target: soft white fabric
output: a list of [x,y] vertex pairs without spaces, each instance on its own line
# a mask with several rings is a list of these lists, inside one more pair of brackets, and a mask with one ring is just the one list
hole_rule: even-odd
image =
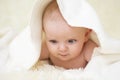
[[[91,71],[85,71],[82,69],[76,69],[66,70],[62,68],[56,67],[46,64],[40,65],[39,69],[36,71],[21,71],[17,72],[15,71],[6,73],[2,73],[2,75],[0,72],[0,79],[3,80],[11,80],[9,79],[14,80],[119,80],[120,78],[119,76],[120,72],[119,70],[118,70],[120,66],[120,62],[118,62],[114,64],[108,66],[104,65],[101,65],[102,62],[103,64],[103,59],[102,61],[101,57],[96,57],[97,58],[97,61],[96,60],[95,58],[93,63],[92,61],[93,64],[97,66],[97,65],[99,66],[103,66],[105,68],[103,69],[97,70],[96,73]],[[96,65],[96,62],[99,62],[100,64],[98,65],[98,64]],[[93,66],[92,66],[92,67],[96,68]]]
[[[57,0],[58,5],[61,13],[69,25],[73,26],[80,27],[80,26],[89,28],[93,30],[94,31],[91,35],[92,40],[96,42],[96,43],[100,45],[100,47],[96,48],[95,49],[91,60],[83,71],[82,69],[79,70],[66,70],[64,71],[58,68],[52,67],[49,64],[45,63],[49,66],[46,67],[41,65],[40,69],[38,70],[40,71],[38,76],[40,76],[41,80],[48,80],[48,78],[53,80],[54,76],[49,76],[50,75],[57,74],[55,75],[59,77],[56,77],[55,80],[64,80],[62,79],[69,80],[81,80],[79,79],[88,80],[115,80],[120,79],[119,75],[118,75],[120,72],[120,41],[112,38],[107,35],[104,31],[97,15],[93,8],[88,4],[86,0]],[[17,70],[21,71],[30,69],[37,61],[38,60],[40,56],[42,35],[42,23],[41,18],[42,20],[42,14],[44,10],[48,3],[49,3],[53,0],[37,0],[34,7],[33,8],[33,12],[31,17],[30,24],[28,27],[26,27],[24,31],[23,31],[17,36],[15,38],[7,49],[9,49],[9,51],[6,55],[8,56],[4,58],[2,62],[3,62],[1,66],[0,67],[1,71],[10,71]],[[49,74],[48,73],[48,71],[50,71]],[[1,55],[3,52],[0,53]],[[3,64],[4,66],[4,67],[2,66]],[[83,76],[78,76],[81,75]],[[54,71],[55,69],[55,73]]]
[[[63,16],[68,23],[69,25],[79,27],[81,26],[89,28],[93,30],[97,35],[98,39],[100,43],[101,48],[101,52],[105,53],[106,54],[116,53],[120,53],[120,47],[119,49],[120,41],[112,39],[108,36],[107,35],[103,30],[103,28],[100,22],[99,23],[99,19],[97,15],[96,14],[96,13],[92,7],[88,4],[86,0],[57,0],[60,10]],[[66,3],[70,2],[69,3],[69,4]]]

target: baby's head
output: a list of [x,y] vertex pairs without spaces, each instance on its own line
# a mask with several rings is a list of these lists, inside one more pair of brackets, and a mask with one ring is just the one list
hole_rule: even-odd
[[[89,38],[90,30],[86,28],[80,27],[72,27],[69,25],[67,23],[64,19],[60,12],[58,7],[55,1],[54,1],[50,3],[47,7],[44,13],[43,18],[43,26],[46,38],[46,41],[48,49],[53,56],[60,58],[63,60],[68,60],[73,58],[79,55],[83,48],[85,42],[87,42]],[[66,56],[66,58],[64,57],[60,57],[62,56]],[[68,55],[70,54],[70,55],[68,58],[67,55]]]

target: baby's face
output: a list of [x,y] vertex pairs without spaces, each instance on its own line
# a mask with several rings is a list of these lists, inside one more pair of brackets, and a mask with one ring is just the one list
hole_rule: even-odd
[[43,24],[45,33],[47,46],[50,53],[50,55],[51,55],[56,58],[61,60],[66,61],[73,59],[80,55],[81,52],[83,48],[84,43],[87,41],[86,33],[86,29],[85,28],[71,27],[68,25],[61,15],[59,11],[60,10],[57,10],[53,12],[52,15],[48,16],[45,15],[43,20]]

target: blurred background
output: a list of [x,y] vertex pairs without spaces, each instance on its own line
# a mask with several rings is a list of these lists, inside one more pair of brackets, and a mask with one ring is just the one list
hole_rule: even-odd
[[104,26],[105,31],[107,31],[109,35],[117,39],[120,39],[120,3],[119,5],[120,1],[120,0],[88,0],[91,5],[93,6],[97,13],[101,21],[103,26]]
[[18,28],[22,27],[21,28],[27,25],[30,15],[30,12],[32,7],[35,0],[0,0],[0,28],[9,27],[20,27]]
[[[0,0],[0,31],[1,31],[5,28],[17,28],[15,29],[20,30],[27,26],[29,24],[30,16],[32,8],[32,7],[34,4],[35,0]],[[105,31],[107,31],[109,35],[118,39],[120,39],[120,4],[119,6],[120,0],[88,0],[88,1],[94,8],[97,12],[104,27]],[[0,36],[2,36],[2,33],[0,33]]]

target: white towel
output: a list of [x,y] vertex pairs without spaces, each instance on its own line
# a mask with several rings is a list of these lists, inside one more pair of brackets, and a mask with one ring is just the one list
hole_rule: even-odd
[[[57,0],[57,3],[59,7],[61,13],[64,18],[69,25],[73,26],[77,26],[77,27],[81,26],[86,27],[92,29],[95,33],[92,34],[91,37],[100,47],[96,48],[95,47],[94,54],[92,57],[92,59],[89,63],[85,69],[85,74],[98,75],[98,76],[100,75],[104,77],[101,77],[106,79],[106,80],[110,79],[109,80],[116,77],[115,74],[112,74],[116,71],[118,71],[118,73],[120,73],[120,69],[116,66],[120,66],[120,41],[108,36],[106,32],[103,30],[103,26],[102,26],[96,13],[94,9],[90,6],[86,0]],[[37,0],[33,8],[32,17],[31,15],[30,25],[13,40],[9,47],[9,56],[8,60],[5,65],[4,70],[8,71],[19,70],[27,70],[31,68],[38,60],[40,56],[41,49],[42,31],[42,14],[45,8],[52,0]],[[109,76],[109,70],[112,70],[110,74],[114,76]],[[70,72],[66,73],[64,74],[70,74],[68,73]],[[115,69],[115,70],[112,69],[116,68]],[[118,75],[117,77],[119,77]],[[112,78],[109,78],[110,77]]]

